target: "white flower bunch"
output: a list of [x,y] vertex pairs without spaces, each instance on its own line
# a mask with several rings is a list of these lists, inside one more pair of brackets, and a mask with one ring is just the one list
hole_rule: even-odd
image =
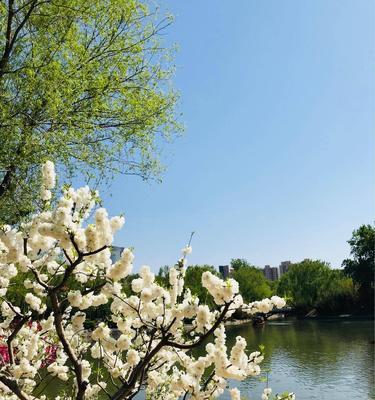
[[[271,399],[277,400],[295,400],[295,398],[296,398],[294,393],[285,393],[281,395],[277,394]],[[261,398],[263,400],[270,400],[271,398],[272,390],[271,388],[265,388],[263,391]]]
[[[147,398],[173,400],[187,397],[193,400],[213,399],[223,394],[226,389],[228,379],[240,381],[260,374],[260,366],[263,356],[260,352],[247,353],[246,340],[238,336],[232,349],[227,349],[224,323],[240,306],[251,314],[283,307],[286,303],[277,296],[250,304],[243,304],[237,281],[230,279],[225,281],[206,271],[202,276],[202,284],[212,296],[218,308],[212,311],[188,290],[184,286],[186,257],[192,250],[190,244],[183,249],[181,259],[169,272],[169,286],[161,286],[148,266],[141,267],[138,277],[130,282],[132,294],[125,294],[124,283],[132,271],[134,256],[130,249],[125,249],[116,263],[111,262],[111,247],[114,235],[124,224],[124,218],[120,216],[110,218],[104,208],[93,209],[99,194],[85,187],[79,189],[65,188],[60,199],[52,203],[52,193],[56,180],[53,163],[47,162],[42,169],[43,182],[41,189],[42,200],[55,207],[45,207],[28,222],[17,228],[4,226],[0,230],[0,398],[6,400],[48,400],[50,396],[35,389],[45,386],[42,381],[49,375],[58,380],[68,382],[60,396],[52,396],[58,400],[78,400],[95,399],[103,395],[111,399],[131,399],[141,390],[145,390]],[[8,295],[15,277],[20,278],[27,291],[25,298],[13,303]],[[106,310],[104,320],[96,322],[91,330],[87,329],[89,316],[99,307]],[[212,334],[214,341],[206,345],[204,354],[198,358],[193,355],[191,350],[206,343]],[[230,397],[235,400],[241,399],[239,389],[230,389]],[[269,393],[264,391],[262,399],[268,399]]]
[[266,314],[270,312],[275,308],[280,309],[284,307],[285,307],[286,303],[284,299],[277,296],[273,296],[269,299],[264,299],[261,301],[256,301],[252,303],[246,304],[245,303],[242,309],[244,311],[250,315],[255,315],[253,314],[259,313]]
[[239,288],[238,282],[233,279],[229,279],[225,281],[214,275],[211,272],[207,271],[202,274],[202,284],[208,291],[213,297],[216,304],[221,305],[233,301],[234,297],[238,294]]
[[53,189],[55,185],[56,179],[54,165],[51,161],[47,161],[43,166],[42,168],[43,184],[41,190],[41,199],[44,201],[48,201],[51,199],[52,195],[50,189]]

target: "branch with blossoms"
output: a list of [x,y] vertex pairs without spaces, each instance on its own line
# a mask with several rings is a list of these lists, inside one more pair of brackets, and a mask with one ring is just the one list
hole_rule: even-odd
[[[283,307],[286,303],[277,296],[258,302],[244,305],[237,282],[233,279],[223,280],[209,272],[202,274],[202,284],[213,298],[218,309],[212,311],[184,287],[186,258],[192,250],[189,242],[182,252],[182,257],[169,272],[169,288],[160,286],[148,266],[141,266],[139,277],[131,281],[132,295],[127,295],[123,289],[123,281],[131,274],[134,256],[130,249],[125,249],[116,263],[111,262],[111,247],[114,235],[124,224],[124,217],[109,218],[105,208],[95,209],[93,220],[89,218],[99,194],[86,187],[76,190],[65,186],[61,197],[52,209],[50,202],[55,181],[54,165],[48,161],[43,167],[42,210],[29,221],[16,229],[5,225],[0,232],[0,307],[2,319],[0,325],[0,395],[3,400],[46,400],[50,398],[42,383],[46,377],[67,382],[62,394],[64,400],[96,399],[103,394],[110,400],[131,399],[143,389],[147,398],[173,400],[190,398],[202,400],[216,398],[225,392],[228,379],[240,381],[260,374],[263,355],[258,351],[247,354],[247,342],[239,335],[230,351],[226,345],[225,322],[239,307],[250,315]],[[15,304],[6,296],[15,276],[21,277],[28,292],[25,297],[26,304]],[[92,331],[87,329],[86,312],[105,304],[109,309],[108,321],[98,323]],[[197,358],[192,355],[192,350],[209,341],[203,355]],[[240,400],[240,392],[232,388],[230,392],[232,400]],[[270,391],[267,387],[262,399],[269,399]],[[192,321],[188,329],[185,321]],[[284,399],[292,399],[293,393]]]

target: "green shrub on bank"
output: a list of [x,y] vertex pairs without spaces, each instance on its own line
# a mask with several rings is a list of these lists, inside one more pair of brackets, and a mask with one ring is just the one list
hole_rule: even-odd
[[292,264],[288,272],[283,275],[278,283],[277,290],[277,294],[289,298],[289,304],[296,308],[297,313],[305,314],[315,308],[320,314],[332,314],[353,312],[357,305],[357,288],[351,279],[344,275],[343,271],[331,269],[328,263],[318,260],[311,260],[307,259],[299,263]]

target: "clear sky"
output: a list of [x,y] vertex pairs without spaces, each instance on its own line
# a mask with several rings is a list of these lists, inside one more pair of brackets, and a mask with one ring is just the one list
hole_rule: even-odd
[[277,265],[283,260],[299,261],[305,258],[323,259],[338,267],[349,252],[347,242],[353,229],[374,219],[374,111],[375,99],[374,62],[375,48],[374,21],[375,3],[371,0],[294,0],[290,1],[222,0],[161,1],[162,6],[176,16],[175,22],[168,30],[166,40],[180,44],[176,59],[177,71],[173,84],[181,93],[182,121],[186,127],[184,136],[165,148],[163,162],[168,166],[162,184],[149,184],[133,177],[117,177],[110,189],[112,196],[104,195],[105,204],[111,215],[124,212],[128,221],[115,240],[117,245],[135,247],[135,271],[143,264],[149,264],[155,272],[162,265],[175,263],[192,230],[196,231],[190,264],[226,264],[233,258],[244,258],[261,267],[266,264]]

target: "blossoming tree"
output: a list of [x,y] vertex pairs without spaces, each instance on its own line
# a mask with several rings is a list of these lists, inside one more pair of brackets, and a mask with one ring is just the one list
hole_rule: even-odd
[[[55,181],[54,164],[48,161],[43,167],[42,207],[40,212],[32,217],[30,222],[17,228],[3,226],[0,233],[0,299],[2,320],[0,326],[0,399],[47,400],[49,395],[40,390],[42,381],[48,377],[67,382],[56,398],[61,400],[109,398],[113,400],[130,399],[143,389],[147,399],[213,399],[224,393],[228,379],[240,381],[260,374],[261,353],[257,351],[246,354],[246,340],[239,336],[228,355],[224,323],[240,306],[250,314],[269,311],[275,307],[284,307],[284,301],[277,297],[245,305],[238,291],[238,283],[232,279],[224,281],[209,272],[203,273],[202,284],[213,297],[218,309],[212,311],[184,287],[184,276],[186,257],[191,251],[190,245],[183,249],[183,256],[169,274],[169,287],[160,287],[148,266],[142,266],[138,278],[131,281],[133,295],[127,296],[122,290],[122,281],[132,270],[133,253],[126,248],[117,262],[112,263],[110,249],[115,232],[124,225],[124,217],[109,218],[105,208],[95,210],[92,223],[87,223],[98,195],[87,187],[76,190],[67,187],[53,209],[50,202]],[[109,323],[101,322],[91,331],[85,329],[86,310],[108,303],[110,310]],[[7,295],[17,274],[28,291],[22,304],[14,304]],[[209,338],[213,341],[205,346],[205,355],[195,358],[190,351],[204,344]],[[229,390],[232,400],[240,400],[240,390],[233,388]],[[272,390],[265,388],[261,399],[269,399]],[[276,398],[294,399],[294,394],[285,394]],[[186,320],[193,321],[188,326]]]

